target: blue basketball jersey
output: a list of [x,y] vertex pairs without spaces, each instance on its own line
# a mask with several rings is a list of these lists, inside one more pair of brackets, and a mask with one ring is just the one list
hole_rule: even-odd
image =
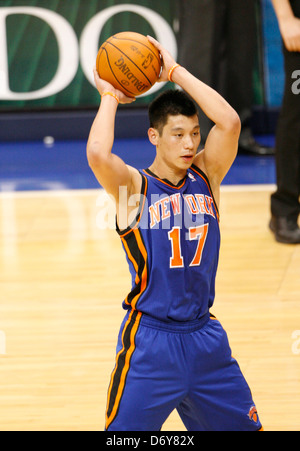
[[193,165],[187,172],[186,177],[176,186],[155,176],[150,170],[142,170],[142,192],[139,212],[135,222],[123,232],[118,229],[126,255],[132,279],[132,289],[122,304],[124,308],[136,310],[160,321],[192,321],[203,317],[213,305],[215,294],[215,281],[219,255],[220,242],[219,215],[207,177],[200,169]]
[[171,412],[176,408],[188,431],[260,431],[261,425],[249,387],[237,363],[233,358],[226,333],[219,322],[209,311],[214,301],[215,291],[215,280],[219,256],[220,234],[217,209],[207,177],[196,166],[192,166],[183,180],[176,187],[166,180],[161,180],[148,170],[141,171],[143,183],[139,211],[134,223],[124,231],[118,230],[127,258],[132,279],[132,289],[122,304],[127,311],[120,329],[116,352],[116,361],[108,391],[105,429],[109,431],[159,431]]

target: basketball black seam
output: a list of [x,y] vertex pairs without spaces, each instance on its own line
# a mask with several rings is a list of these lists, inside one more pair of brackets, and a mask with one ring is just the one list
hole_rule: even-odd
[[123,54],[131,63],[135,65],[135,66],[143,75],[148,81],[151,86],[152,86],[152,84],[150,80],[148,78],[136,64],[121,50],[113,44],[110,42],[107,43],[111,45]]
[[161,62],[159,58],[151,48],[139,41],[133,39],[127,38],[121,38],[114,36],[113,35],[112,39],[130,41],[134,42],[145,47],[150,51],[151,51],[159,63],[160,65],[161,63]]
[[131,95],[136,96],[136,94],[134,94],[134,93],[130,91],[121,84],[114,73],[114,72],[111,66],[108,53],[106,49],[107,48],[103,48],[103,49],[106,53],[107,57],[107,61],[111,70],[111,72],[119,85],[130,94],[133,94]]

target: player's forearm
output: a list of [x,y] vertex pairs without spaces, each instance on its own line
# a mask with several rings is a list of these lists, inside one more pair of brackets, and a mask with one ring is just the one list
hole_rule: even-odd
[[173,72],[172,81],[182,87],[197,103],[209,119],[222,129],[226,129],[239,126],[240,122],[239,116],[232,107],[228,104],[224,98],[213,89],[199,80],[182,67],[179,67]]
[[87,152],[89,161],[95,158],[100,157],[106,155],[110,153],[112,149],[114,141],[115,119],[118,103],[113,97],[109,96],[104,96],[101,101],[100,107],[92,125],[89,136],[87,146]]

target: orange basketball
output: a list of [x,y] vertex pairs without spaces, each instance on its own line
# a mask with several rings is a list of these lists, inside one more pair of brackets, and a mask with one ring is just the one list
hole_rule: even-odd
[[111,37],[102,44],[99,50],[97,57],[96,66],[99,76],[130,97],[134,97],[142,94],[146,92],[155,84],[159,77],[161,68],[161,59],[158,51],[149,41],[146,36],[133,32],[122,32]]

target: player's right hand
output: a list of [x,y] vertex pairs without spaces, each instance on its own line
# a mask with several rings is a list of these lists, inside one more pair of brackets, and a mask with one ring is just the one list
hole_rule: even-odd
[[100,95],[101,95],[105,92],[110,92],[117,96],[121,104],[128,104],[133,102],[137,99],[134,97],[130,97],[126,96],[123,92],[115,88],[108,82],[100,78],[96,68],[94,68],[94,78],[96,87]]

